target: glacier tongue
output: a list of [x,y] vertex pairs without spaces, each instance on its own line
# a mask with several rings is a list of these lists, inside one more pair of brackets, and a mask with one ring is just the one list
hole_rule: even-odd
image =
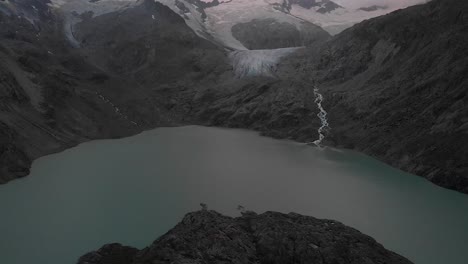
[[275,76],[275,72],[279,63],[281,58],[292,53],[297,50],[302,48],[300,47],[296,47],[292,48],[286,48],[266,50],[240,50],[231,52],[229,56],[234,69],[235,74],[238,78],[256,76]]

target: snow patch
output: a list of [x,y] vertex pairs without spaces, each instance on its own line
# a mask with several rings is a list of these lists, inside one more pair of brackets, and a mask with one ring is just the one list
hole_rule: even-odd
[[[290,14],[301,19],[308,21],[321,27],[332,35],[337,34],[350,27],[367,19],[379,16],[381,16],[399,9],[424,2],[426,0],[413,0],[398,4],[391,4],[392,1],[380,1],[383,2],[388,2],[387,8],[382,9],[377,9],[373,11],[367,11],[359,9],[357,5],[352,5],[353,1],[349,1],[335,1],[339,4],[344,6],[344,8],[339,8],[327,13],[321,13],[314,9],[307,9],[295,4],[291,7]],[[374,2],[373,1],[361,1],[361,4]]]

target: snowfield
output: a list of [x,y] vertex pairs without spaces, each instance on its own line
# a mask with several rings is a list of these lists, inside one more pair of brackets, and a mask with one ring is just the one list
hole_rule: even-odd
[[[200,36],[214,41],[232,50],[247,50],[247,48],[232,35],[231,29],[235,24],[249,22],[255,19],[263,19],[272,18],[279,22],[284,22],[294,25],[300,30],[302,24],[310,22],[321,27],[333,35],[338,33],[349,27],[366,19],[386,14],[402,7],[417,3],[423,0],[409,0],[402,5],[388,5],[387,8],[370,11],[361,10],[345,3],[341,0],[335,0],[341,7],[325,13],[318,11],[325,5],[326,1],[317,1],[315,5],[308,9],[296,4],[290,4],[290,9],[280,8],[293,0],[220,0],[218,5],[202,8],[192,0],[153,0],[166,5],[183,17],[188,25]],[[101,0],[96,2],[71,0],[52,0],[51,6],[61,9],[66,14],[67,22],[65,29],[70,40],[75,46],[77,44],[73,37],[73,25],[80,21],[79,14],[92,11],[95,16],[124,9],[138,4],[143,0]],[[200,0],[201,3],[212,3],[212,0]]]
[[[338,34],[345,29],[350,27],[364,20],[383,15],[409,5],[417,3],[422,0],[410,0],[402,6],[394,5],[390,5],[383,9],[379,9],[372,11],[366,11],[355,8],[348,7],[345,5],[327,13],[322,13],[318,11],[322,6],[320,3],[315,7],[308,9],[300,6],[296,4],[292,4],[290,10],[281,10],[280,6],[287,0],[243,0],[221,1],[219,5],[203,9],[207,17],[203,20],[202,15],[195,5],[191,4],[185,0],[178,0],[190,9],[190,13],[185,15],[185,19],[188,25],[202,36],[210,35],[220,43],[229,48],[237,50],[247,50],[237,39],[232,36],[231,30],[232,26],[241,23],[249,22],[254,19],[260,19],[273,18],[280,22],[284,22],[296,25],[299,30],[302,23],[309,22],[321,27],[332,35]],[[180,14],[181,10],[175,5],[175,0],[156,0],[167,5]],[[211,3],[211,0],[203,0],[203,2]]]

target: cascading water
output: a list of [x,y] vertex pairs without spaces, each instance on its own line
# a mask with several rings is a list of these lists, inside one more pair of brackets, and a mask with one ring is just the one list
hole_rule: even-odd
[[280,61],[280,59],[302,48],[299,47],[294,47],[292,48],[287,48],[256,50],[240,50],[231,52],[229,56],[232,62],[233,68],[235,73],[238,78],[257,76],[267,76],[271,77],[275,76],[275,72]]
[[319,110],[319,112],[317,115],[321,121],[321,125],[318,130],[319,138],[311,143],[315,144],[317,147],[321,147],[322,141],[323,141],[325,137],[324,132],[326,129],[329,129],[329,124],[327,118],[327,113],[324,108],[323,109],[322,103],[324,99],[322,94],[319,92],[319,88],[315,87],[314,86],[315,103],[316,103]]

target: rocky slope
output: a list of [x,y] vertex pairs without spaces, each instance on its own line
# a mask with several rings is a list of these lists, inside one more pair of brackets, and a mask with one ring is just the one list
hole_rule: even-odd
[[139,130],[127,121],[114,114],[114,109],[102,104],[96,94],[98,90],[120,85],[107,80],[106,75],[89,65],[77,54],[69,51],[67,43],[62,41],[62,31],[57,29],[54,22],[33,23],[23,17],[11,16],[0,13],[0,133],[0,182],[27,175],[31,161],[43,155],[58,151],[89,139],[129,135]]
[[466,87],[468,83],[468,15],[468,3],[451,0],[429,2],[425,5],[412,7],[377,19],[366,21],[344,32],[320,48],[320,56],[311,48],[307,54],[306,71],[327,91],[328,107],[333,128],[333,139],[336,144],[355,148],[379,158],[394,166],[427,178],[438,185],[468,193],[468,118],[468,99]]
[[[128,136],[153,127],[187,124],[183,119],[191,105],[181,103],[194,96],[193,82],[202,86],[213,81],[208,73],[217,74],[216,68],[230,67],[223,61],[226,57],[222,49],[198,37],[190,30],[182,19],[165,6],[147,0],[141,5],[122,13],[93,18],[94,27],[87,28],[88,20],[83,21],[79,33],[82,49],[75,49],[63,34],[63,23],[60,15],[49,11],[49,16],[34,23],[22,16],[0,13],[0,127],[0,183],[28,175],[31,162],[38,157],[58,151],[92,139]],[[93,29],[102,29],[105,34],[104,39],[95,39],[93,34],[102,35]],[[158,16],[158,26],[153,23],[152,14]],[[102,24],[113,25],[106,30],[102,28]],[[128,21],[133,21],[127,28],[121,29]],[[148,19],[135,20],[137,15]],[[100,51],[105,57],[97,56]]]
[[329,122],[332,128],[327,135],[327,145],[353,148],[378,158],[398,168],[424,177],[441,186],[468,193],[468,156],[467,109],[468,98],[466,94],[468,59],[467,40],[468,32],[467,3],[453,0],[431,2],[425,5],[416,6],[361,23],[336,36],[324,44],[317,44],[301,50],[283,60],[276,72],[277,79],[263,80],[253,78],[242,88],[229,93],[211,92],[217,95],[215,103],[201,107],[202,120],[210,120],[210,124],[257,129],[268,135],[302,141],[313,141],[319,124],[313,91],[314,85],[318,85],[325,97],[324,107],[329,111]]
[[323,220],[291,213],[285,214],[270,212],[258,215],[251,212],[244,213],[242,217],[235,218],[227,217],[213,211],[200,211],[186,215],[178,225],[157,240],[150,246],[142,250],[115,244],[106,245],[97,251],[89,253],[80,258],[78,264],[107,264],[182,263],[277,263],[285,264],[292,263],[339,263],[360,264],[364,263],[409,264],[410,261],[392,252],[387,250],[373,239],[357,231],[338,222],[329,220]]

